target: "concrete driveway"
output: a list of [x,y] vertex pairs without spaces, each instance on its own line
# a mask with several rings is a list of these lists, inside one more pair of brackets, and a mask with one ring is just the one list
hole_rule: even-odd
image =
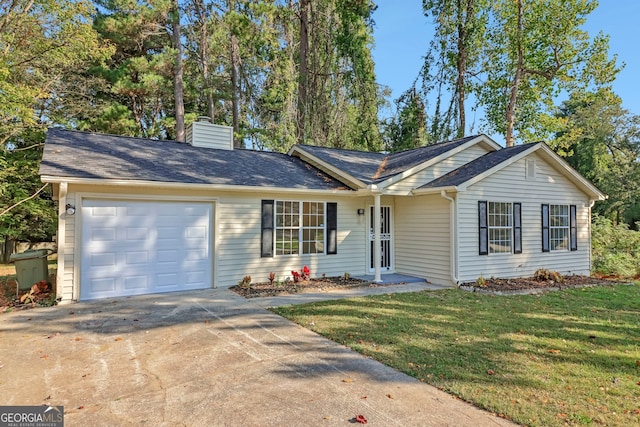
[[66,425],[124,425],[249,426],[352,425],[355,415],[363,415],[372,426],[505,426],[511,424],[298,326],[225,289],[210,290],[105,300],[24,311],[0,315],[0,405],[64,405]]

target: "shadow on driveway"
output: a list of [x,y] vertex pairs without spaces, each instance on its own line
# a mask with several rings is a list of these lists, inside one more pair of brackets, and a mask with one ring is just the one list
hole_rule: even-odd
[[399,372],[367,358],[276,315],[226,289],[208,290],[104,300],[3,314],[0,318],[0,385],[2,389],[2,405],[64,405],[67,425],[232,425],[255,426],[312,425],[348,425],[356,415],[364,415],[370,425],[420,425],[424,426],[511,425],[505,421],[471,406]]

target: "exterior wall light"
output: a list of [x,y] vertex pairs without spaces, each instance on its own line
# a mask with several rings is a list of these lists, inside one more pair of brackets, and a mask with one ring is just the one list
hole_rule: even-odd
[[67,215],[74,215],[75,213],[75,207],[70,204],[66,204],[65,209],[66,207],[66,211],[65,211]]
[[365,209],[361,208],[357,209],[357,214],[360,216],[364,216],[365,212]]

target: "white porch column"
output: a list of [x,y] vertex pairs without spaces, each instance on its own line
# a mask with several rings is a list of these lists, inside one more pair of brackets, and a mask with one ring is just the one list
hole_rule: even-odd
[[373,258],[374,262],[374,283],[382,283],[381,274],[381,239],[380,235],[381,225],[381,193],[374,193],[374,212],[373,217],[374,221],[373,225],[374,233]]

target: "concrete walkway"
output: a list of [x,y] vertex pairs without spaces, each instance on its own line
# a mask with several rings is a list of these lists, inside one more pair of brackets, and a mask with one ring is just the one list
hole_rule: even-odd
[[106,300],[10,313],[0,315],[0,405],[64,405],[66,426],[140,425],[161,426],[177,425],[198,426],[351,426],[355,415],[363,415],[371,426],[506,426],[512,424],[339,345],[267,311],[253,300],[246,300],[225,289],[210,290]]

